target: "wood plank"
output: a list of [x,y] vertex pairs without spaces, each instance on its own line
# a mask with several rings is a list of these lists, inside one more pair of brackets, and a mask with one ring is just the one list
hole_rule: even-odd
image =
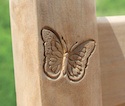
[[[10,0],[11,22],[12,33],[13,47],[14,58],[15,76],[16,83],[17,105],[20,106],[81,106],[102,106],[101,95],[101,82],[99,66],[98,38],[97,29],[97,25],[95,11],[95,4],[94,0],[74,0],[70,1],[64,0],[19,0]],[[56,63],[53,62],[56,58]]]
[[98,19],[98,23],[99,41],[100,61],[101,65],[102,87],[102,93],[103,105],[106,106],[114,106],[125,103],[125,16],[116,16],[112,17],[99,17]]
[[[94,0],[71,0],[73,1],[65,0],[38,0],[37,4],[38,22],[38,32],[40,33],[42,29],[42,34],[43,42],[39,40],[39,49],[41,50],[40,54],[41,64],[41,81],[42,87],[41,85],[42,95],[42,102],[43,106],[96,106],[101,106],[101,93],[99,64],[98,51],[98,42],[97,27],[95,12],[95,4]],[[52,57],[48,54],[52,52],[51,51],[48,46],[46,48],[47,43],[51,49],[50,42],[51,41],[47,42],[47,40],[43,37],[49,35],[50,39],[51,39],[60,43],[58,39],[60,36],[60,40],[63,41],[61,37],[62,36],[66,43],[67,48],[70,49],[75,42],[81,43],[86,41],[87,40],[93,39],[96,43],[96,49],[89,60],[88,68],[86,70],[85,74],[82,79],[77,81],[72,75],[68,75],[68,71],[72,72],[69,74],[72,74],[73,69],[69,69],[65,70],[66,74],[62,73],[61,77],[58,77],[58,73],[56,76],[50,69],[50,73],[45,70],[49,68],[49,62],[45,59],[45,55],[47,59],[47,56],[51,58]],[[85,67],[83,65],[82,70],[83,71]],[[58,37],[55,37],[57,34],[55,33],[58,33]],[[40,35],[38,39],[41,39]],[[46,50],[46,54],[44,50],[44,48]],[[54,36],[54,40],[52,37],[53,36]],[[67,67],[65,66],[64,70]],[[43,43],[45,43],[44,45],[43,47]],[[69,52],[67,52],[70,56]],[[60,47],[59,50],[61,51]],[[61,62],[60,65],[62,64]]]
[[31,3],[31,0],[10,0],[10,10],[11,20],[12,38],[13,47],[14,65],[15,74],[16,88],[16,92],[17,106],[42,106],[41,101],[41,97],[40,78],[40,73],[41,69],[39,69],[39,63],[40,65],[39,59],[39,55],[38,41],[39,41],[38,37],[37,20],[36,9],[36,5],[35,0],[33,0]]

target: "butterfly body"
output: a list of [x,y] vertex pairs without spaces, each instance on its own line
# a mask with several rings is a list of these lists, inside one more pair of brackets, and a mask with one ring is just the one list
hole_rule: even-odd
[[85,74],[85,71],[88,65],[88,62],[89,58],[92,54],[95,49],[95,41],[91,39],[83,42],[79,44],[76,42],[68,51],[68,48],[64,39],[63,38],[61,39],[59,35],[56,32],[49,28],[44,28],[42,31],[42,38],[44,46],[44,56],[45,56],[44,60],[44,64],[43,66],[45,74],[50,78],[54,80],[57,80],[61,78],[59,77],[66,76],[67,76],[69,80],[73,82],[77,82],[81,80]]
[[68,53],[64,53],[62,65],[62,70],[64,75],[66,75],[66,71],[68,62]]

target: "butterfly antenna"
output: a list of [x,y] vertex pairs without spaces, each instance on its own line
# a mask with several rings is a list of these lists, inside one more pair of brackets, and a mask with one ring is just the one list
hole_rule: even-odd
[[70,51],[72,51],[75,47],[76,49],[76,47],[78,44],[78,42],[76,42],[71,46]]
[[68,49],[66,45],[66,42],[62,36],[62,40],[61,40],[64,50],[65,53],[66,51],[67,53]]

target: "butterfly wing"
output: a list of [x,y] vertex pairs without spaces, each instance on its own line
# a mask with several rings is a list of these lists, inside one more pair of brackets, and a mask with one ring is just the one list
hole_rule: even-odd
[[44,64],[43,68],[44,66],[44,71],[47,76],[52,79],[57,79],[59,76],[61,72],[62,67],[63,53],[63,47],[62,45],[59,37],[58,34],[55,34],[57,33],[49,29],[44,28],[42,31],[42,39],[44,43],[44,54],[45,58],[44,60]]
[[76,47],[72,49],[69,53],[68,63],[67,68],[67,74],[68,78],[72,81],[78,81],[82,79],[85,73],[85,69],[87,68],[88,64],[89,57],[90,57],[93,52],[95,48],[95,41],[93,40],[89,40],[87,41],[86,41],[82,43]]

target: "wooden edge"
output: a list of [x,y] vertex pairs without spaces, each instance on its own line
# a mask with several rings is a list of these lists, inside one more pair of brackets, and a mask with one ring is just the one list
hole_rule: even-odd
[[103,105],[106,106],[114,106],[125,103],[125,65],[125,16],[115,16],[111,17],[98,17],[97,19],[98,25],[99,43],[100,58],[102,82],[102,91]]
[[10,0],[10,12],[11,22],[12,40],[13,49],[14,65],[15,80],[16,90],[16,96],[17,106],[42,106],[41,99],[41,90],[40,85],[41,87],[40,76],[40,72],[39,65],[40,63],[38,55],[38,34],[36,8],[36,1],[34,0],[30,1],[32,0]]

